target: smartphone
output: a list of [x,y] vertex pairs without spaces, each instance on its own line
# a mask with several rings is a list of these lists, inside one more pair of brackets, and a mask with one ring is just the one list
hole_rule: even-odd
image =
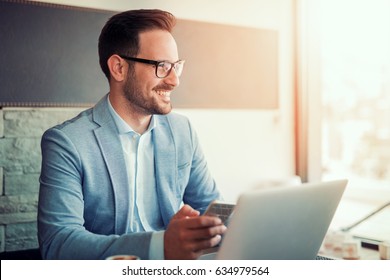
[[225,225],[227,225],[229,219],[234,210],[235,204],[217,200],[213,200],[209,205],[205,211],[203,215],[216,216],[220,218]]

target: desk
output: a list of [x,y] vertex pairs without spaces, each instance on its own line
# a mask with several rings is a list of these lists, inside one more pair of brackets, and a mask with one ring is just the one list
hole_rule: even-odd
[[350,234],[343,232],[337,231],[335,232],[329,232],[324,239],[323,243],[320,249],[318,254],[331,258],[338,259],[343,259],[343,252],[351,248],[350,255],[357,255],[358,257],[352,259],[357,260],[380,260],[379,244],[373,242],[358,238],[353,238]]
[[[344,233],[353,236],[362,238],[361,259],[374,260],[378,260],[380,259],[378,250],[372,249],[373,246],[366,247],[365,239],[370,240],[370,238],[375,245],[375,240],[377,240],[376,245],[381,241],[390,241],[390,205],[377,212],[375,211],[388,203],[390,196],[390,189],[375,189],[373,192],[366,188],[347,188],[347,189],[341,201],[330,226],[330,232],[339,232],[343,228],[351,228]],[[340,258],[341,250],[338,252],[330,252],[330,254]],[[369,216],[369,214],[376,212],[373,216]],[[358,224],[355,223],[359,221],[363,221]],[[324,247],[320,249],[324,252]]]
[[[377,250],[362,247],[360,250],[360,258],[357,260],[380,260],[379,251]],[[343,259],[342,252],[341,250],[337,251],[327,251],[322,249],[319,251],[319,255],[322,255],[330,258],[339,259]]]
[[[330,231],[335,231],[352,225],[376,210],[383,205],[389,202],[390,194],[390,188],[378,188],[371,191],[367,188],[349,186],[346,190],[337,210],[330,226]],[[388,206],[367,219],[361,223],[355,226],[348,231],[352,235],[382,241],[390,241],[390,206]]]

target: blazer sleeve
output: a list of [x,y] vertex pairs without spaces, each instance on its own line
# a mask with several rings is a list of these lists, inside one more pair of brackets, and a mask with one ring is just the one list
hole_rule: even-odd
[[98,234],[88,231],[84,225],[84,200],[82,183],[83,179],[82,162],[75,146],[66,134],[58,128],[52,128],[43,135],[41,143],[42,155],[42,164],[38,208],[38,236],[41,252],[44,259],[104,259],[110,255],[123,254],[133,254],[138,256],[142,259],[148,259],[149,246],[152,233],[148,232],[118,235],[113,233],[108,235]]

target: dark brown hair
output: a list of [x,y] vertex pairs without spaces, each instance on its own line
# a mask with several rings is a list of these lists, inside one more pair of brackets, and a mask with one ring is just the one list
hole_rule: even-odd
[[114,54],[122,54],[128,56],[136,56],[139,51],[139,33],[155,29],[165,30],[171,32],[176,23],[176,19],[171,13],[164,11],[155,9],[151,10],[142,9],[140,10],[133,10],[122,12],[111,17],[104,26],[99,37],[98,47],[99,57],[99,61],[102,71],[109,80],[110,74],[107,64],[107,60]]

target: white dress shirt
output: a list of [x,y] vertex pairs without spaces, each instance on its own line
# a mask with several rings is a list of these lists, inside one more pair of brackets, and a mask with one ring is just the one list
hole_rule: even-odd
[[156,120],[153,116],[146,132],[141,135],[133,130],[116,112],[112,106],[108,97],[109,111],[113,117],[117,127],[123,150],[125,157],[130,193],[129,201],[130,209],[130,232],[154,231],[149,250],[150,259],[163,259],[163,241],[164,227],[158,201],[156,187],[154,159],[154,151],[152,134],[152,130],[158,125]]

